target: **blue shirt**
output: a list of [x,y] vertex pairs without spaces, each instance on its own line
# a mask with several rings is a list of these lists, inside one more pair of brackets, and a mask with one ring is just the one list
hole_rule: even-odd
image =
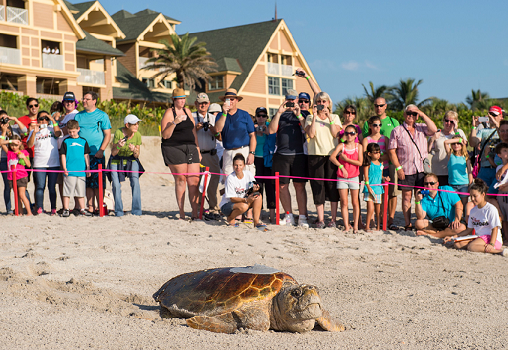
[[[245,111],[237,108],[237,112],[233,115],[227,115],[224,126],[221,133],[224,147],[226,149],[234,149],[250,145],[250,138],[249,134],[255,132],[254,124],[250,115]],[[216,122],[222,118],[224,114],[220,113],[216,118]]]
[[[450,223],[455,220],[455,204],[460,201],[460,197],[456,193],[444,192],[438,191],[434,199],[430,195],[426,195],[421,201],[421,205],[423,210],[431,220],[437,217],[442,216],[446,216],[450,221]],[[449,191],[455,191],[449,186],[440,186],[437,188]]]
[[467,169],[466,161],[465,157],[461,156],[456,156],[451,152],[450,157],[448,163],[448,167],[449,185],[469,185],[469,179]]
[[[372,186],[373,185],[381,184],[382,180],[383,164],[381,163],[378,165],[371,163],[369,167],[369,171],[368,175],[369,179],[369,184],[374,192],[376,194],[380,194],[384,193],[384,191],[383,186]],[[364,186],[363,193],[369,193],[367,186]]]
[[109,117],[106,113],[96,108],[93,112],[88,113],[84,110],[75,115],[75,120],[79,122],[80,129],[79,136],[84,138],[88,142],[90,149],[90,155],[94,156],[95,154],[100,148],[104,139],[104,135],[103,131],[106,130],[111,129],[111,125]]
[[59,153],[66,156],[66,168],[70,176],[85,177],[86,173],[82,171],[86,170],[86,164],[84,155],[90,153],[90,149],[87,142],[84,138],[80,137],[76,138],[68,137],[63,140]]

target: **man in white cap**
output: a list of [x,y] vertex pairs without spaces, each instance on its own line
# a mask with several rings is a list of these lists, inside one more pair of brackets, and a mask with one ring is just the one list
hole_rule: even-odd
[[[196,132],[201,155],[202,155],[201,164],[209,168],[209,172],[217,174],[220,173],[219,160],[217,154],[215,134],[216,134],[215,123],[215,116],[207,111],[210,105],[209,96],[205,93],[198,93],[195,103],[197,111],[192,113],[195,123]],[[209,184],[207,188],[208,201],[209,205],[209,211],[218,212],[217,192],[220,176],[218,175],[211,175]]]

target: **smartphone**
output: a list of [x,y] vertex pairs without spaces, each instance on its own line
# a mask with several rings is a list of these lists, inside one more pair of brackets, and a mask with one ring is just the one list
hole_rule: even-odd
[[42,124],[39,126],[41,130],[42,129],[49,127],[48,126],[47,124]]
[[287,102],[285,106],[288,107],[294,107],[295,106],[294,102]]
[[122,139],[125,143],[126,142],[128,137],[127,136]]
[[487,116],[483,117],[479,117],[478,120],[478,121],[483,123],[484,122],[489,122],[489,117],[485,117]]
[[317,110],[319,111],[323,110],[325,106],[323,105],[317,105]]
[[226,101],[225,102],[226,106],[229,106],[230,104],[230,99],[228,98],[224,100]]

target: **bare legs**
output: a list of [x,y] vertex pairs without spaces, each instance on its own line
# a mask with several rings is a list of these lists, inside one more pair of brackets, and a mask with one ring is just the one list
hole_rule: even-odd
[[359,216],[360,212],[358,195],[359,189],[353,189],[350,190],[346,189],[339,189],[340,198],[341,206],[341,210],[345,228],[345,232],[346,231],[350,230],[349,220],[348,203],[348,191],[352,192],[351,193],[351,198],[353,209],[353,221],[354,219],[353,228],[354,232],[358,231]]
[[230,225],[234,225],[236,222],[236,217],[246,212],[251,208],[253,213],[253,218],[254,228],[259,222],[262,205],[262,197],[260,194],[252,203],[251,207],[246,203],[235,203],[233,206],[233,210],[227,218],[227,220]]
[[[176,198],[179,209],[180,218],[183,219],[185,218],[184,204],[186,187],[188,187],[189,193],[189,200],[192,210],[192,218],[198,218],[199,190],[199,163],[188,164],[184,164],[168,165],[173,174],[175,182],[175,190]],[[179,174],[188,174],[192,173],[197,175],[176,175]]]

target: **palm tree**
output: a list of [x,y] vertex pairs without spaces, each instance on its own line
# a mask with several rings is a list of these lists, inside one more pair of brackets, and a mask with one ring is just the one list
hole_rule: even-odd
[[402,78],[397,86],[392,87],[391,92],[393,95],[390,101],[389,106],[391,110],[400,110],[404,109],[407,105],[412,104],[422,107],[432,101],[433,98],[428,98],[418,103],[418,99],[419,95],[418,86],[423,83],[423,79],[421,79],[415,83],[415,79],[409,78],[403,81]]
[[422,111],[433,120],[442,118],[447,111],[452,110],[456,110],[457,108],[455,105],[451,104],[446,100],[437,98],[432,98],[431,102],[422,107]]
[[478,110],[478,109],[482,110],[487,109],[487,102],[490,98],[489,94],[487,93],[482,93],[479,88],[477,91],[473,90],[471,91],[471,95],[466,97],[466,103],[469,104],[471,110]]
[[196,43],[197,37],[190,38],[188,32],[180,38],[177,34],[171,34],[172,44],[165,40],[159,41],[166,46],[162,49],[153,49],[152,52],[156,52],[156,56],[147,60],[147,65],[141,69],[148,70],[154,70],[158,69],[160,71],[153,76],[162,80],[172,74],[176,74],[176,80],[179,87],[184,88],[187,86],[192,90],[197,86],[201,87],[203,83],[199,80],[207,81],[210,78],[208,73],[216,71],[216,64],[211,57],[211,55],[205,48],[206,43],[202,42]]
[[377,98],[382,97],[388,100],[391,96],[389,87],[385,85],[378,86],[377,88],[374,88],[374,85],[372,81],[369,81],[370,89],[370,94],[367,89],[363,83],[362,85],[364,89],[366,98],[372,103],[374,103],[374,102]]

